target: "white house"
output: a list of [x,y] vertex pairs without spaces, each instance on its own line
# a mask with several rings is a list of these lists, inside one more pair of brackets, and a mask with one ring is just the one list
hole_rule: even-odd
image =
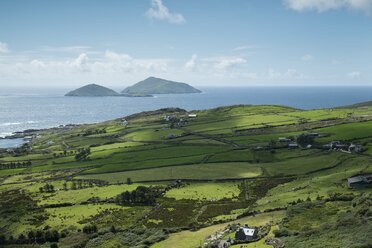
[[129,122],[128,121],[124,119],[122,122],[122,125],[126,127],[128,126]]
[[256,228],[242,227],[238,229],[235,234],[235,239],[238,240],[243,241],[247,241],[255,239],[257,236],[257,232],[258,232]]

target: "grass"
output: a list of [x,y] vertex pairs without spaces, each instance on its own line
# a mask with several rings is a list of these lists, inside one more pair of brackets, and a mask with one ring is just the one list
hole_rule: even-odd
[[39,200],[38,205],[50,204],[55,204],[66,203],[66,202],[75,204],[83,202],[93,197],[98,197],[101,199],[105,199],[113,197],[125,191],[132,191],[137,188],[141,184],[135,184],[129,185],[123,184],[125,185],[111,185],[103,187],[94,187],[82,189],[74,190],[69,190],[65,191],[63,190],[59,190],[54,193],[45,193],[38,198]]
[[339,125],[318,129],[319,132],[324,133],[330,134],[330,136],[328,137],[321,138],[317,139],[317,141],[324,142],[335,140],[349,140],[358,139],[366,137],[372,137],[372,121],[368,121],[366,122],[352,123]]
[[300,111],[296,112],[286,113],[283,115],[296,117],[308,120],[309,121],[315,121],[324,120],[332,118],[343,118],[347,117],[347,114],[351,112],[351,111],[343,109],[316,109],[318,110]]
[[78,178],[93,179],[99,179],[111,182],[122,182],[129,177],[135,182],[146,181],[168,180],[181,179],[188,179],[209,180],[229,178],[248,178],[260,176],[262,172],[260,167],[247,163],[212,163],[208,164],[201,164],[177,166],[171,166],[167,167],[132,171],[114,173],[110,173],[91,175],[83,175]]
[[317,196],[326,197],[330,194],[335,193],[352,193],[356,194],[361,191],[355,191],[347,188],[346,179],[354,175],[361,174],[372,173],[372,166],[369,159],[364,157],[356,158],[344,162],[337,167],[326,171],[321,171],[313,174],[313,175],[304,177],[278,186],[270,190],[266,196],[257,201],[256,210],[260,210],[271,209],[281,207],[286,207],[289,203],[300,199],[304,200],[308,198],[315,199]]
[[229,224],[238,223],[243,224],[247,224],[251,226],[259,226],[263,225],[272,221],[276,222],[277,221],[284,217],[284,211],[276,211],[278,212],[265,213],[257,215],[253,217],[247,217],[230,222],[222,224],[214,225],[204,228],[194,232],[190,231],[183,231],[175,234],[171,234],[169,238],[165,240],[155,244],[150,247],[153,248],[167,248],[171,247],[184,248],[196,248],[204,244],[205,239],[210,235],[218,231],[222,230]]
[[265,125],[279,125],[296,123],[297,118],[293,117],[265,114],[267,115],[251,115],[243,116],[231,117],[221,120],[215,122],[211,122],[199,124],[191,124],[188,128],[194,131],[206,133],[211,134],[216,134],[220,133],[224,134],[227,133],[231,133],[231,129],[241,129],[248,128],[261,127]]
[[289,175],[297,175],[309,173],[309,172],[330,167],[336,165],[341,159],[346,157],[344,154],[338,153],[332,152],[334,153],[329,153],[318,155],[317,156],[313,155],[308,156],[299,158],[288,159],[288,160],[282,162],[262,164],[263,168],[267,171],[268,175],[272,176]]
[[60,230],[71,227],[71,226],[77,228],[81,228],[85,225],[81,223],[87,219],[95,216],[102,212],[107,211],[111,211],[119,209],[131,209],[128,207],[123,207],[112,204],[99,204],[97,205],[78,205],[66,207],[54,208],[49,208],[45,210],[49,217],[44,223],[44,224],[56,229]]
[[165,197],[172,198],[176,200],[181,200],[185,199],[194,200],[211,201],[215,201],[223,199],[233,199],[239,197],[240,191],[239,184],[235,183],[197,183],[195,184],[189,184],[180,188],[172,189],[165,194]]
[[[126,129],[116,120],[99,124],[83,125],[69,130],[55,129],[40,131],[40,138],[32,141],[32,153],[13,156],[0,151],[0,160],[10,162],[32,160],[32,168],[0,170],[0,203],[4,206],[1,210],[0,231],[16,236],[28,230],[42,228],[47,225],[61,230],[68,227],[72,236],[82,234],[76,231],[85,225],[95,223],[100,228],[109,228],[113,225],[123,228],[147,228],[150,234],[168,228],[190,228],[196,225],[209,225],[218,221],[230,221],[248,210],[264,211],[287,207],[295,201],[329,196],[334,193],[358,195],[370,189],[353,190],[346,187],[346,179],[357,174],[372,173],[370,150],[362,155],[351,155],[338,152],[324,152],[317,149],[299,150],[289,150],[285,148],[256,150],[251,148],[259,146],[266,147],[272,140],[277,141],[279,137],[295,136],[305,132],[316,132],[330,136],[315,138],[317,142],[325,143],[331,140],[347,140],[362,144],[369,149],[372,135],[372,121],[355,122],[372,117],[372,109],[329,109],[305,111],[279,106],[231,106],[208,110],[196,111],[197,117],[189,120],[185,127],[169,129],[169,124],[163,120],[166,111],[141,114],[127,118],[130,124]],[[165,195],[157,198],[157,207],[141,206],[122,207],[108,203],[79,205],[93,197],[98,197],[102,200],[109,199],[127,190],[131,191],[140,185],[167,184],[175,179],[200,180],[195,182],[183,183],[183,187],[170,189]],[[344,211],[343,206],[329,204],[320,208],[310,209],[290,218],[287,226],[295,231],[305,226],[316,229],[326,222],[334,222],[332,209]],[[206,227],[194,232],[186,231],[171,234],[168,239],[158,243],[152,247],[197,247],[204,242],[206,237],[226,227],[226,223]],[[61,190],[63,182],[72,178],[95,179],[109,181],[108,186],[65,191]],[[283,210],[240,219],[233,222],[258,226],[273,221],[274,229],[278,228],[277,224],[284,216]],[[299,239],[298,247],[320,247],[310,238],[297,236],[284,238],[290,248]],[[118,246],[123,243],[122,236],[112,234],[110,238],[99,237],[101,247]],[[92,150],[87,161],[76,161],[70,151],[88,147]],[[330,229],[318,238],[323,241],[337,237],[345,237]],[[40,193],[39,188],[47,183],[52,184],[57,190],[53,193]],[[66,207],[47,208],[45,204],[55,204],[72,203],[76,205]],[[104,129],[106,133],[82,136],[88,130],[94,131]],[[266,247],[263,239],[245,247]],[[125,182],[130,177],[135,183],[131,185],[118,185],[117,182]],[[125,233],[131,241],[140,236]],[[168,134],[183,135],[173,139],[167,139]],[[181,118],[186,114],[181,112],[173,114]],[[140,239],[149,243],[147,234]],[[70,156],[61,157],[65,149]],[[47,144],[51,139],[55,145]],[[54,152],[60,157],[53,157]]]
[[235,161],[240,162],[245,161],[250,162],[248,161],[253,161],[255,157],[252,151],[250,150],[232,150],[232,151],[217,153],[218,154],[213,154],[208,160],[208,162],[212,163],[215,162],[233,162]]

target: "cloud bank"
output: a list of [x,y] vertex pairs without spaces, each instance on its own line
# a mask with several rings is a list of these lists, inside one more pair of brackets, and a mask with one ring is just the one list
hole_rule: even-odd
[[10,51],[7,44],[2,42],[0,42],[0,53],[6,53],[10,52]]
[[152,7],[146,12],[146,15],[151,19],[163,20],[173,24],[181,24],[186,22],[186,21],[182,14],[177,13],[173,13],[163,4],[162,0],[152,0],[151,3]]
[[372,0],[284,0],[284,4],[289,8],[293,10],[302,12],[305,11],[315,11],[322,12],[344,8],[360,11],[367,13],[371,13],[372,9]]

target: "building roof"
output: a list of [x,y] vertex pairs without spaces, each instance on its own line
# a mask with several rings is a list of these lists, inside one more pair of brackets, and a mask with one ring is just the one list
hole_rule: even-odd
[[348,178],[348,182],[349,184],[353,183],[364,182],[372,182],[372,174],[368,175],[362,175]]
[[255,230],[256,229],[252,228],[243,227],[241,228],[246,236],[254,236]]
[[298,144],[290,144],[287,146],[292,147],[298,147]]

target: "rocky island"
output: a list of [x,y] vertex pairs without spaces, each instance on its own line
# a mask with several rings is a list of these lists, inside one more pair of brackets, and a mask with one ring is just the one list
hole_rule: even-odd
[[100,85],[94,84],[89,84],[75,90],[71,91],[64,96],[68,96],[112,96],[119,96],[120,94],[113,90]]
[[154,77],[151,77],[139,82],[132,86],[128,87],[122,91],[122,94],[137,95],[142,95],[163,94],[174,94],[197,93],[201,93],[201,91],[189,85],[189,84],[172,81]]
[[113,90],[103,86],[95,84],[89,84],[69,92],[64,96],[92,97],[114,96],[133,97],[152,97],[153,94],[177,94],[196,93],[200,93],[201,91],[185,83],[176,82],[154,77],[150,77],[133,85],[124,89],[121,94]]

